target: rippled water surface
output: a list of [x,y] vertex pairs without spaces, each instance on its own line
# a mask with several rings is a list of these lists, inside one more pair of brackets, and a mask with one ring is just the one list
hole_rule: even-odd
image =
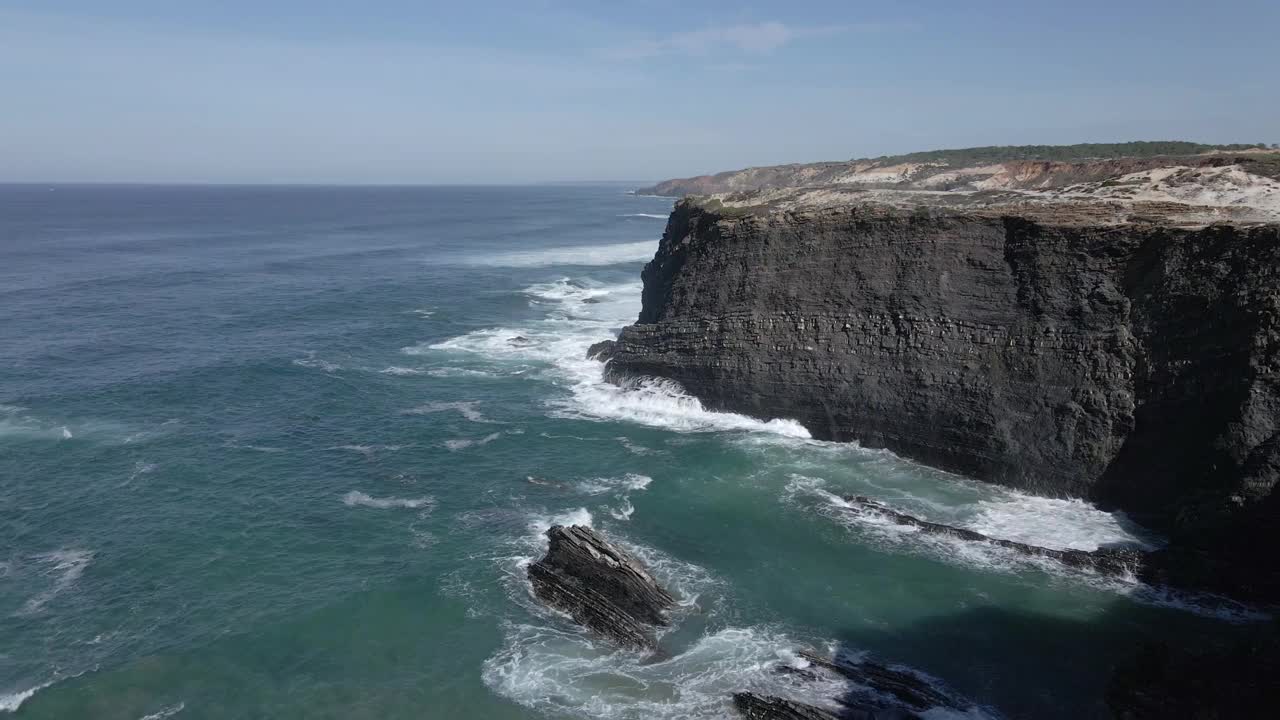
[[[88,187],[0,187],[0,710],[22,718],[732,718],[728,694],[747,688],[825,702],[843,687],[799,684],[776,670],[804,646],[860,653],[929,674],[980,704],[969,717],[1088,717],[1097,715],[1109,668],[1143,637],[1247,631],[1247,612],[909,531],[853,512],[840,496],[866,494],[919,516],[1056,548],[1159,544],[1160,538],[1079,502],[1028,497],[924,468],[879,451],[814,442],[797,423],[709,412],[667,383],[609,386],[583,351],[637,317],[641,267],[655,249],[670,200],[629,195],[618,185],[513,188],[323,189]],[[659,662],[612,650],[531,599],[523,568],[543,550],[542,531],[556,522],[590,523],[645,559],[682,601]]]

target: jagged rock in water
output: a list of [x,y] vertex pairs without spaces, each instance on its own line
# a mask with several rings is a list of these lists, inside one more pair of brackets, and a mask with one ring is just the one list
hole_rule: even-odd
[[735,707],[741,715],[749,720],[916,720],[917,715],[898,708],[846,707],[833,711],[779,697],[746,692],[734,693],[733,700]]
[[733,700],[735,707],[741,715],[749,720],[838,720],[838,716],[827,710],[777,697],[746,692],[734,693]]
[[868,687],[878,693],[890,695],[914,711],[924,711],[933,707],[940,707],[959,710],[965,710],[972,706],[970,702],[956,698],[930,684],[927,680],[912,672],[894,669],[866,661],[854,662],[842,657],[826,658],[806,649],[798,654],[812,664],[845,677],[860,685]]
[[1092,551],[1052,549],[988,536],[971,530],[923,520],[895,510],[881,503],[862,496],[846,496],[845,500],[860,510],[876,513],[900,525],[912,526],[931,534],[945,535],[972,542],[983,542],[1013,550],[1025,555],[1052,559],[1072,567],[1094,570],[1108,575],[1142,575],[1146,553],[1137,550],[1119,549],[1104,549]]
[[642,562],[610,544],[591,528],[583,526],[557,526],[547,530],[549,547],[546,555],[527,569],[536,596],[544,602],[571,615],[575,621],[623,646],[643,650],[656,649],[652,628],[669,624],[664,613],[674,605],[674,598],[656,582]]
[[609,359],[615,347],[615,342],[611,340],[605,340],[593,344],[587,349],[586,357],[590,359],[596,359],[606,361]]

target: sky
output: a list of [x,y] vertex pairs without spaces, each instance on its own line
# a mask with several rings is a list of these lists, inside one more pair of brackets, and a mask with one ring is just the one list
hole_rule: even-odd
[[844,159],[949,147],[1181,139],[1209,142],[1280,142],[1280,3],[1274,0],[1006,2],[968,0],[771,2],[388,0],[0,0],[0,181],[415,184],[664,179],[757,165]]

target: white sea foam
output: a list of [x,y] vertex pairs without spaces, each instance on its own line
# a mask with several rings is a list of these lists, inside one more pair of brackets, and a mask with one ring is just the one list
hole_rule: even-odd
[[608,511],[611,516],[618,520],[626,521],[630,520],[631,515],[635,512],[635,508],[628,497],[624,496],[617,508],[610,508]]
[[251,445],[231,444],[229,447],[265,453],[280,453],[285,452],[285,449],[281,448],[266,446]]
[[338,364],[321,359],[315,357],[315,351],[307,352],[307,357],[292,360],[292,364],[301,367],[319,369],[327,373],[335,373],[343,368]]
[[470,439],[466,438],[452,439],[444,441],[445,447],[452,451],[459,451],[470,447],[485,445],[498,439],[504,434],[500,432],[496,432],[483,437]]
[[439,378],[458,377],[498,377],[495,373],[479,370],[446,366],[446,367],[433,368],[427,371],[428,375]]
[[47,603],[74,585],[94,558],[94,551],[73,549],[55,551],[34,556],[34,559],[46,565],[45,575],[56,576],[51,586],[44,591],[29,599],[22,607],[20,614],[35,614],[41,612]]
[[388,497],[384,498],[373,497],[363,492],[352,490],[342,497],[342,502],[346,505],[352,507],[361,506],[381,509],[400,508],[416,509],[430,507],[435,503],[432,497],[407,498]]
[[600,494],[613,491],[620,491],[643,490],[652,482],[652,478],[648,476],[634,473],[628,473],[623,476],[594,478],[577,484],[581,490],[590,494]]
[[0,711],[9,712],[16,712],[22,704],[41,690],[52,685],[54,681],[49,681],[24,690],[4,694],[0,694]]
[[349,445],[333,446],[326,449],[332,450],[341,450],[358,453],[366,457],[370,457],[379,452],[392,452],[400,450],[404,446],[396,445],[376,445],[354,444],[347,444]]
[[1009,492],[1002,497],[978,502],[974,517],[963,521],[963,526],[986,535],[1049,548],[1064,549],[1094,550],[1105,547],[1121,546],[1154,549],[1157,543],[1145,536],[1122,515],[1103,511],[1084,501],[1047,498]]
[[669,216],[668,214],[646,213],[629,213],[620,215],[620,217],[629,217],[646,218],[666,220]]
[[395,376],[414,376],[424,374],[423,369],[413,368],[409,368],[397,366],[390,366],[380,371],[383,374]]
[[68,440],[66,439],[71,439],[74,437],[72,432],[66,425],[60,427],[60,433],[61,439]]
[[656,241],[647,240],[636,242],[591,246],[546,248],[544,249],[468,256],[462,259],[463,264],[503,267],[533,267],[559,265],[601,266],[627,263],[644,262],[652,258],[656,249]]
[[445,412],[455,412],[463,416],[466,420],[477,423],[495,423],[487,418],[475,408],[479,405],[479,401],[459,401],[457,402],[429,402],[401,412],[404,414],[418,415]]
[[29,408],[22,406],[6,404],[0,404],[0,414],[6,414],[6,415],[19,413],[29,409]]
[[549,366],[544,376],[568,388],[569,396],[549,400],[553,416],[581,419],[626,421],[683,432],[731,431],[772,433],[797,438],[809,438],[809,433],[796,421],[780,419],[764,421],[737,414],[711,411],[671,381],[651,378],[637,380],[620,386],[603,381],[604,363],[585,357],[588,346],[615,334],[618,328],[636,318],[641,284],[600,285],[563,278],[555,282],[533,285],[524,291],[534,299],[552,302],[554,308],[546,319],[525,328],[486,328],[425,347],[405,348],[416,353],[432,351],[474,354],[492,362],[538,362]]
[[652,481],[651,477],[633,473],[629,473],[622,476],[595,478],[578,483],[578,488],[589,494],[594,494],[614,493],[616,504],[604,508],[609,515],[618,520],[628,521],[636,510],[630,498],[630,492],[644,490]]
[[410,313],[415,314],[423,318],[428,318],[432,317],[435,313],[435,309],[415,309],[406,312]]
[[185,702],[179,702],[177,704],[163,708],[157,712],[143,716],[138,720],[163,720],[177,714],[185,709]]
[[158,466],[154,463],[140,461],[136,461],[133,469],[129,476],[125,481],[121,483],[121,486],[127,486],[140,476],[152,473]]
[[[1032,570],[1100,591],[1122,595],[1138,602],[1177,609],[1232,622],[1254,622],[1270,616],[1264,611],[1213,595],[1151,587],[1132,576],[1117,576],[1095,572],[1087,568],[1070,567],[1051,558],[1029,555],[990,543],[970,541],[946,535],[922,532],[916,527],[899,524],[885,515],[854,505],[828,489],[823,479],[792,474],[783,496],[785,502],[808,508],[858,534],[861,541],[897,552],[903,550],[921,552],[943,561],[988,572],[1014,574]],[[1058,542],[1044,546],[1094,548],[1106,546],[1154,547],[1157,541],[1129,533],[1119,525],[1100,521],[1092,514],[1102,512],[1090,507],[1080,508],[1070,501],[1039,502],[1040,498],[1008,493],[1014,500],[977,503],[980,518],[994,504],[1002,515],[1026,502],[1046,525],[1043,533],[1025,533],[1020,541],[1035,545],[1048,538]],[[1058,533],[1052,529],[1059,521],[1066,530]],[[938,519],[943,522],[969,526],[950,519]],[[800,498],[816,499],[817,504],[801,502]],[[1062,519],[1052,515],[1054,510],[1065,513]],[[1006,527],[1023,527],[1022,523],[1007,523]],[[992,532],[991,537],[1013,540]]]
[[846,680],[823,676],[810,682],[776,670],[794,661],[795,655],[787,652],[796,643],[780,632],[765,627],[727,628],[705,635],[682,653],[656,662],[638,653],[605,647],[584,634],[565,629],[517,623],[504,625],[505,645],[483,665],[482,678],[490,689],[524,706],[554,717],[678,719],[735,717],[731,704],[732,693],[747,690],[786,697],[835,709],[834,699],[849,689]]

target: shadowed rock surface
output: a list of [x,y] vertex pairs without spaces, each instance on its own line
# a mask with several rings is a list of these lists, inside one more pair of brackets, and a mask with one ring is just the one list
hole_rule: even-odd
[[934,687],[927,681],[915,673],[891,668],[867,661],[855,661],[839,656],[827,658],[810,651],[800,651],[800,656],[814,665],[842,676],[862,686],[868,687],[878,693],[892,696],[911,709],[921,711],[934,707],[964,710],[973,705],[967,701],[956,698]]
[[1280,480],[1280,225],[1247,221],[1251,210],[1159,202],[1031,199],[985,194],[800,189],[757,196],[687,199],[676,204],[654,259],[644,269],[643,311],[612,346],[596,346],[613,379],[650,375],[674,380],[712,409],[798,420],[818,439],[860,442],[972,477],[1054,496],[1081,497],[1126,510],[1135,520],[1171,535],[1160,573],[1175,584],[1251,599],[1280,598],[1273,548],[1280,547],[1280,502],[1272,491]]
[[1280,635],[1273,629],[1247,641],[1213,651],[1195,652],[1161,643],[1149,644],[1134,658],[1117,669],[1107,689],[1105,700],[1117,720],[1165,720],[1169,718],[1193,718],[1204,720],[1275,717],[1280,706]]
[[944,535],[971,542],[983,542],[1013,550],[1025,555],[1052,559],[1072,567],[1088,569],[1111,575],[1141,574],[1147,553],[1131,549],[1065,550],[1042,547],[988,536],[968,529],[931,522],[897,511],[881,503],[862,496],[846,496],[845,500],[859,510],[875,513],[897,524],[915,527],[927,533]]
[[741,716],[750,720],[917,720],[919,716],[910,712],[899,708],[843,707],[838,710],[829,710],[779,697],[748,692],[734,693],[733,700],[734,704]]
[[674,598],[658,584],[640,561],[610,544],[591,528],[583,526],[557,526],[547,530],[549,545],[547,554],[527,569],[535,595],[544,602],[571,615],[575,621],[623,646],[643,650],[655,649],[652,627],[668,625],[665,612],[674,605]]

